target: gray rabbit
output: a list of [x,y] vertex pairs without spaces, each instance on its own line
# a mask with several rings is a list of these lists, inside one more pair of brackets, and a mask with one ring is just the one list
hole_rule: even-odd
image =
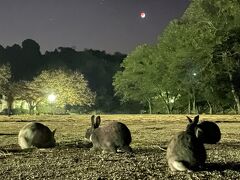
[[189,171],[196,170],[201,166],[203,166],[206,160],[206,151],[204,146],[202,142],[196,137],[195,132],[199,120],[199,116],[196,116],[193,121],[188,117],[189,123],[186,128],[186,131],[183,131],[174,136],[172,140],[170,142],[167,149],[167,159],[169,167],[172,171]]
[[91,120],[91,128],[87,129],[85,137],[90,140],[93,144],[93,149],[91,150],[99,150],[108,151],[116,153],[118,148],[119,149],[126,152],[132,152],[132,148],[129,146],[132,140],[130,131],[126,125],[120,122],[112,122],[104,126],[100,127],[99,126],[101,122],[101,120],[100,116],[94,117],[96,116],[92,115]]
[[205,144],[215,144],[219,142],[221,138],[221,133],[220,129],[216,123],[209,121],[203,121],[197,125],[196,134],[197,138],[203,142]]
[[45,148],[54,147],[56,142],[54,136],[56,130],[53,131],[53,132],[46,126],[40,123],[35,122],[31,122],[31,123],[26,124],[20,131],[18,135],[18,142],[21,148],[24,149],[35,147],[40,148]]

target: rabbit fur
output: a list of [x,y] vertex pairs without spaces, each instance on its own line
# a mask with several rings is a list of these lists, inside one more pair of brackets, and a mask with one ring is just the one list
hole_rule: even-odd
[[18,143],[22,149],[25,149],[34,147],[41,148],[45,148],[54,147],[56,142],[54,136],[56,129],[52,132],[48,127],[40,123],[35,122],[31,122],[31,123],[26,124],[20,131],[18,135]]
[[118,148],[126,152],[132,152],[132,148],[129,146],[132,140],[130,131],[126,125],[120,122],[112,122],[107,124],[107,125],[100,127],[99,126],[101,122],[101,120],[100,116],[95,117],[94,114],[91,118],[91,128],[87,129],[87,131],[85,137],[90,140],[93,144],[93,149],[91,150],[100,150],[112,152],[116,153]]
[[193,121],[188,117],[189,123],[187,126],[186,130],[179,133],[174,136],[170,142],[167,149],[167,160],[169,167],[172,171],[190,171],[195,170],[200,167],[203,166],[206,160],[206,151],[204,146],[202,142],[196,137],[195,132],[196,127],[197,129],[197,124],[199,120],[199,116],[196,116]]

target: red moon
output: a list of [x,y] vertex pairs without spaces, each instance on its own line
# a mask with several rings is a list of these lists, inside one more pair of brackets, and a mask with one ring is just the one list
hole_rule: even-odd
[[140,14],[141,18],[145,18],[146,16],[145,12],[141,12]]

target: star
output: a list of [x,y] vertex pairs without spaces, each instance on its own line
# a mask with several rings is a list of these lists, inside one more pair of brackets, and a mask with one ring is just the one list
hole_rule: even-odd
[[103,5],[105,1],[106,0],[100,0],[100,5]]

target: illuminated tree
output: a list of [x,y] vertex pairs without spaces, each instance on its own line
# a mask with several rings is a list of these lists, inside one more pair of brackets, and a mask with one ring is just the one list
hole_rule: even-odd
[[8,65],[0,65],[0,93],[3,93],[3,88],[9,81],[11,77],[11,75],[10,66]]
[[60,107],[64,107],[67,103],[69,105],[92,106],[94,103],[95,95],[88,87],[88,82],[85,80],[83,75],[79,72],[75,71],[75,72],[68,70],[63,70],[59,69],[57,70],[46,70],[42,71],[40,75],[35,78],[34,79],[29,85],[35,92],[36,95],[40,97],[41,96],[38,101],[46,102],[47,100],[48,95],[52,94],[52,93],[56,95],[56,103],[55,101],[56,106]]
[[17,83],[18,91],[16,92],[18,95],[18,99],[23,100],[25,100],[27,102],[29,109],[29,114],[34,114],[34,110],[44,99],[45,94],[43,92],[35,82],[36,81],[21,81]]
[[14,99],[12,93],[11,94],[12,84],[10,83],[11,75],[10,66],[8,65],[1,65],[0,68],[0,94],[5,96],[6,98],[8,109],[8,115],[12,114],[11,113],[12,106]]

